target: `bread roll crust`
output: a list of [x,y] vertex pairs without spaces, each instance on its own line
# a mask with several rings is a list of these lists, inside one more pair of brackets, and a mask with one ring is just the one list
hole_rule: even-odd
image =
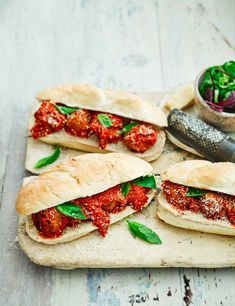
[[75,157],[70,160],[56,166],[50,170],[46,171],[33,179],[20,189],[16,201],[16,209],[19,214],[28,215],[58,205],[67,201],[81,197],[91,196],[121,183],[133,180],[138,177],[147,175],[152,173],[153,169],[150,164],[143,160],[126,154],[118,153],[110,153],[108,154],[86,154]]
[[161,180],[168,180],[175,183],[187,186],[214,191],[221,192],[226,194],[235,195],[235,164],[228,162],[222,162],[214,163],[204,160],[187,160],[175,164],[171,166],[165,171],[161,175]]
[[51,100],[55,102],[59,102],[67,105],[68,106],[81,108],[96,111],[107,112],[135,120],[144,121],[152,124],[160,128],[167,126],[167,120],[165,115],[162,110],[153,103],[147,102],[138,97],[138,96],[121,91],[108,89],[100,89],[92,85],[84,84],[66,84],[68,85],[59,86],[46,89],[40,92],[36,97],[41,103],[44,100]]

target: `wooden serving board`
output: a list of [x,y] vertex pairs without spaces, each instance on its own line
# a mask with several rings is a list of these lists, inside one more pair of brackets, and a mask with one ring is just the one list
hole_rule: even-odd
[[[86,236],[68,243],[51,246],[33,241],[27,234],[25,230],[25,220],[22,216],[19,221],[18,240],[20,245],[24,251],[31,260],[38,264],[64,269],[92,267],[102,268],[119,267],[220,267],[228,267],[235,266],[235,237],[230,237],[204,233],[177,228],[169,225],[158,219],[156,212],[157,210],[157,200],[155,200],[145,209],[140,213],[133,214],[129,219],[143,223],[158,233],[162,241],[162,245],[152,245],[132,236],[129,231],[125,220],[120,221],[110,227],[107,235],[104,239],[95,231]],[[167,141],[163,154],[156,161],[152,162],[155,174],[158,175],[171,164],[187,159],[199,158],[175,146]],[[53,146],[32,140],[29,136],[27,150],[27,155],[31,157],[26,159],[26,168],[30,171],[36,172],[32,166],[39,158],[43,157],[53,151]],[[60,162],[79,154],[84,153],[73,150],[63,149],[60,159],[56,162]],[[159,104],[162,94],[156,93],[149,94],[145,93],[140,95]],[[43,169],[49,168],[53,166],[49,166]]]
[[24,251],[32,261],[38,264],[63,269],[86,268],[102,268],[147,267],[205,267],[210,268],[235,266],[235,237],[222,236],[197,232],[174,227],[169,225],[158,219],[156,214],[157,208],[157,203],[155,199],[143,212],[131,215],[128,219],[137,221],[146,225],[155,231],[160,237],[162,241],[162,245],[153,245],[132,236],[128,229],[127,223],[123,219],[110,227],[107,236],[103,238],[95,231],[86,236],[64,244],[59,244],[52,246],[36,242],[27,235],[25,228],[25,219],[20,217],[18,233],[18,242]]

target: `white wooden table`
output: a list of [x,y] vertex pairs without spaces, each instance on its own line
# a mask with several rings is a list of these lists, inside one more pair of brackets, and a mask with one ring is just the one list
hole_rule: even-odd
[[98,306],[151,305],[196,305],[235,305],[235,269],[229,269],[111,269],[59,271],[34,265],[26,258],[15,242],[17,216],[14,210],[15,195],[26,173],[24,169],[25,140],[28,112],[33,103],[35,94],[46,86],[71,82],[89,82],[101,86],[115,87],[133,91],[153,91],[166,89],[183,82],[193,80],[198,72],[204,67],[234,58],[235,50],[235,0],[178,1],[130,0],[49,0],[0,0],[0,84],[1,88],[0,141],[0,178],[1,182],[0,207],[0,305],[14,306],[49,305],[64,305],[68,306],[81,305]]

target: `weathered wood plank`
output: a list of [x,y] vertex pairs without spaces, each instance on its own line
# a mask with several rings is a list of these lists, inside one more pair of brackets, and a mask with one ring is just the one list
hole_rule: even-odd
[[[21,185],[22,179],[25,175],[25,171],[23,166],[25,155],[25,125],[21,124],[21,119],[17,112],[11,114],[11,122],[15,123],[10,127],[7,135],[10,140],[6,156],[5,165],[3,173],[3,181],[1,197],[0,223],[1,241],[1,248],[0,255],[1,259],[0,272],[2,285],[0,287],[0,301],[6,305],[29,305],[33,298],[38,301],[38,305],[47,305],[45,300],[49,300],[51,280],[51,269],[45,270],[32,264],[24,255],[18,246],[15,241],[17,224],[17,216],[14,209],[15,199],[16,193]],[[41,299],[44,295],[44,301]]]
[[227,60],[234,59],[235,47],[235,31],[234,20],[235,2],[232,0],[220,1],[216,0],[198,1],[173,1],[168,0],[156,2],[157,10],[159,21],[159,28],[161,44],[161,52],[163,71],[163,80],[165,88],[172,88],[180,83],[194,80],[196,76],[203,68],[223,62]]

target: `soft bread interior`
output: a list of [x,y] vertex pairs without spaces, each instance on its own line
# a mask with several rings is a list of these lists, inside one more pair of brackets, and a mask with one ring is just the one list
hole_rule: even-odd
[[56,166],[49,170],[42,173],[20,189],[16,201],[16,209],[19,214],[28,215],[49,208],[76,198],[90,196],[108,189],[124,182],[131,181],[138,177],[152,174],[153,170],[152,166],[144,160],[126,154],[116,153],[110,153],[108,154],[83,154]]
[[99,149],[98,138],[94,135],[92,135],[88,138],[81,138],[73,136],[67,133],[63,129],[61,131],[51,134],[46,137],[43,137],[39,139],[49,144],[57,144],[66,147],[88,152],[98,153],[119,152],[132,155],[143,159],[149,162],[158,158],[162,152],[165,144],[165,134],[162,130],[158,132],[156,144],[146,151],[142,153],[132,152],[124,145],[122,141],[120,141],[116,144],[108,144],[105,150]]
[[189,211],[180,212],[167,202],[162,191],[158,196],[158,206],[157,213],[158,217],[167,223],[174,226],[192,230],[223,235],[235,236],[235,227],[230,224],[227,220],[210,220],[206,218],[201,214],[197,214]]
[[[59,131],[51,134],[45,137],[41,137],[39,140],[49,144],[56,144],[61,146],[83,151],[97,153],[119,152],[129,154],[143,159],[150,162],[158,158],[162,152],[165,144],[166,137],[164,131],[160,130],[157,136],[157,140],[155,144],[151,148],[146,151],[142,153],[132,152],[124,145],[122,141],[120,141],[116,144],[108,144],[104,150],[100,149],[99,146],[98,139],[96,135],[92,135],[88,138],[82,138],[73,136],[66,132],[63,129]],[[33,115],[36,109],[34,108],[30,117],[29,130],[32,128],[35,122]]]
[[42,91],[37,95],[37,99],[41,102],[44,100],[51,100],[57,102],[63,103],[68,106],[76,107],[93,110],[95,111],[108,112],[124,117],[136,120],[148,122],[159,127],[163,127],[167,126],[167,120],[165,115],[161,109],[154,104],[146,101],[135,95],[116,90],[106,89],[103,90],[91,85],[85,84],[70,84],[66,85],[49,88]]
[[[88,234],[93,231],[98,229],[89,221],[84,223],[79,224],[74,228],[67,228],[61,237],[60,237],[53,239],[47,239],[40,236],[36,227],[34,226],[33,221],[31,215],[27,216],[26,223],[26,230],[28,234],[33,240],[47,244],[53,244],[62,243],[74,240]],[[116,214],[110,214],[110,225],[134,213],[136,213],[136,211],[129,206],[127,206],[124,210]],[[156,193],[155,190],[151,190],[148,194],[148,201],[145,206],[147,206],[151,201]]]

